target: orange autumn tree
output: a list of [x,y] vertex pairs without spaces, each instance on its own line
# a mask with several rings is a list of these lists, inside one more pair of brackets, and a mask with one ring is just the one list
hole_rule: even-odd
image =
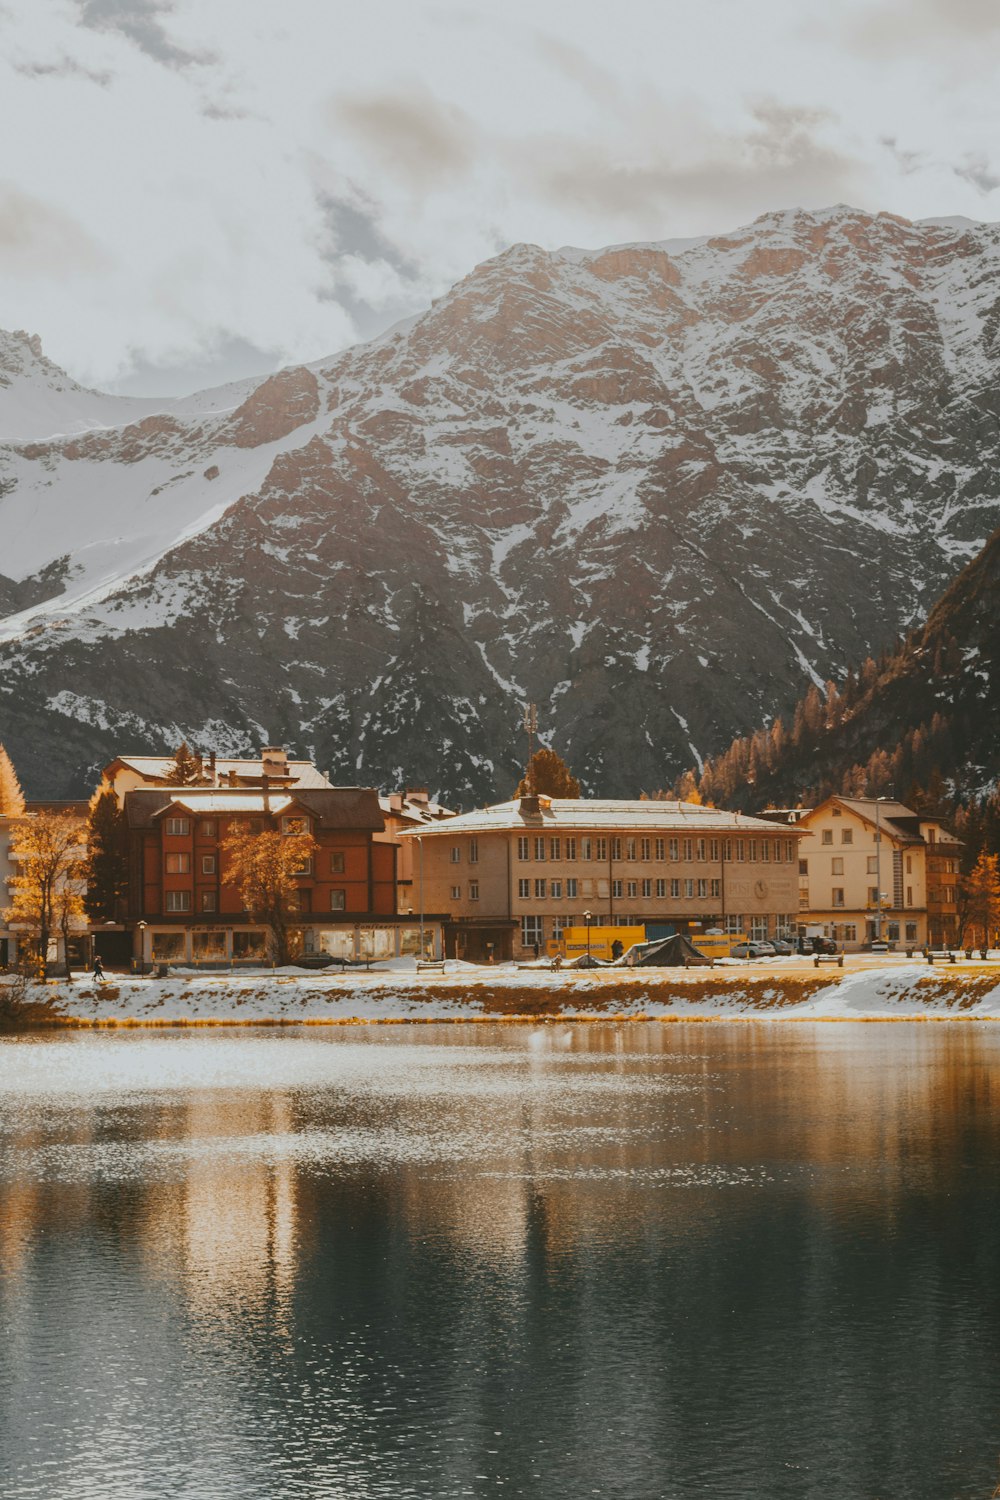
[[318,849],[316,841],[307,833],[287,835],[275,830],[255,833],[240,829],[232,833],[221,845],[225,857],[224,878],[236,885],[246,911],[270,930],[275,963],[279,966],[287,965],[291,960],[300,926],[297,876],[306,868]]
[[12,864],[16,872],[8,882],[13,902],[3,912],[10,926],[26,933],[37,954],[39,978],[47,979],[49,942],[61,930],[65,942],[71,929],[84,915],[82,892],[83,861],[86,853],[85,829],[80,820],[67,813],[43,812],[18,818],[12,823],[10,851]]
[[974,867],[962,882],[962,890],[965,902],[965,935],[972,931],[972,940],[979,935],[981,951],[985,952],[991,944],[991,939],[1000,927],[1000,857],[988,854],[984,851],[979,857]]

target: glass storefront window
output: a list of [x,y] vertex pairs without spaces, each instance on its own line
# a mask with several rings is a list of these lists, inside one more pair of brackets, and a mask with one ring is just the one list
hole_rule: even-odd
[[323,931],[318,934],[318,943],[319,951],[336,958],[351,959],[354,955],[354,937],[353,930],[345,931]]
[[233,936],[233,961],[254,962],[261,962],[266,961],[268,956],[267,935],[264,930],[234,931]]
[[362,958],[381,959],[387,959],[395,956],[395,930],[383,928],[364,928],[360,928],[360,954]]
[[152,960],[162,962],[181,962],[185,960],[187,955],[186,942],[186,934],[182,932],[161,932],[155,931],[151,934],[152,944]]
[[[420,929],[418,925],[414,927],[405,927],[400,929],[400,952],[402,956],[420,957]],[[433,958],[434,954],[434,932],[432,927],[424,926],[424,951],[423,956]]]
[[225,960],[227,955],[226,931],[195,931],[192,935],[192,955],[194,960],[203,962]]

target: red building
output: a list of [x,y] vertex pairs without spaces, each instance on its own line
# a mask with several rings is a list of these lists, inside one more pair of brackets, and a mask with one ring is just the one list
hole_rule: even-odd
[[229,878],[224,842],[237,831],[277,831],[290,840],[308,834],[317,846],[297,877],[303,955],[386,958],[419,951],[419,931],[411,919],[397,917],[397,845],[382,840],[384,820],[376,791],[364,788],[288,785],[272,788],[266,775],[259,786],[238,785],[142,788],[123,792],[129,845],[128,923],[137,934],[136,953],[143,961],[198,964],[259,963],[269,958],[267,929],[245,913],[239,891]]

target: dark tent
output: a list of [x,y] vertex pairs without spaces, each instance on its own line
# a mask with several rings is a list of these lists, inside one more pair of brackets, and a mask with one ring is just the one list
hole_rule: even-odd
[[576,958],[567,962],[564,967],[571,969],[577,969],[607,967],[610,965],[609,961],[604,960],[588,953],[583,953]]
[[697,950],[683,934],[676,933],[669,937],[654,941],[633,945],[619,960],[620,966],[637,967],[681,967],[711,965],[712,960]]

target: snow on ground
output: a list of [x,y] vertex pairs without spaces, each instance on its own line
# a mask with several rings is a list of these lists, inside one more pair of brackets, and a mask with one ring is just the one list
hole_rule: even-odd
[[623,1017],[786,1020],[877,1020],[927,1018],[1000,1019],[1000,961],[935,965],[891,956],[848,961],[847,967],[815,970],[810,961],[792,959],[760,965],[731,964],[713,969],[564,971],[504,965],[489,969],[450,961],[444,969],[415,972],[411,959],[367,971],[246,971],[232,974],[174,970],[166,978],[109,976],[103,984],[84,974],[43,987],[59,1016],[72,1024],[177,1024],[329,1023],[501,1019],[505,1017]]

